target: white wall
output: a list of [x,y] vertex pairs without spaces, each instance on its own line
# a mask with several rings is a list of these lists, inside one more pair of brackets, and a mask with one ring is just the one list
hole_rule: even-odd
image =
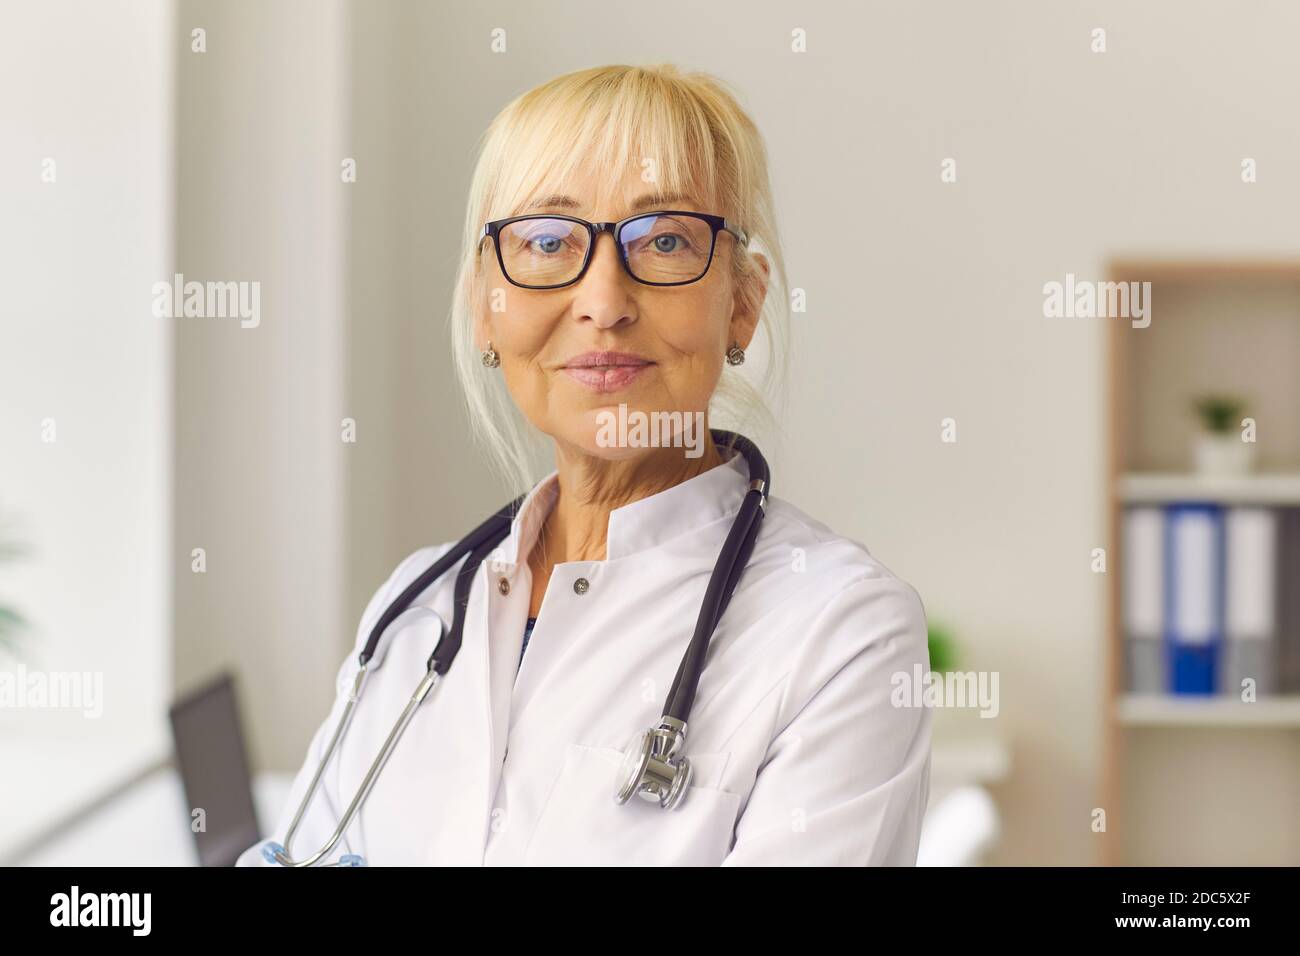
[[[563,4],[357,5],[356,22],[357,149],[373,157],[355,206],[353,310],[369,304],[391,339],[360,335],[356,348],[384,363],[354,370],[355,382],[387,417],[380,460],[369,459],[352,499],[383,515],[354,556],[351,611],[401,554],[420,543],[447,539],[500,502],[455,420],[438,416],[453,398],[443,319],[475,136],[514,94],[561,72],[602,63],[666,60],[715,72],[739,87],[767,139],[793,284],[808,291],[809,313],[797,317],[786,437],[769,448],[776,492],[865,544],[918,588],[932,616],[950,623],[962,645],[962,666],[1000,671],[1003,710],[997,727],[1013,744],[1013,775],[997,792],[1007,827],[1000,862],[1090,863],[1096,859],[1089,814],[1098,801],[1105,581],[1088,569],[1091,548],[1108,545],[1103,500],[1103,323],[1044,319],[1041,286],[1070,272],[1099,279],[1111,255],[1295,255],[1300,242],[1291,211],[1300,207],[1293,51],[1300,10],[1288,4],[1098,3],[1084,7],[1024,2],[917,4],[660,3],[647,8],[574,0]],[[1258,157],[1261,181],[1245,187],[1237,174],[1242,156]],[[508,54],[488,51],[493,27],[507,29]],[[940,420],[957,419],[958,443],[939,442]],[[809,53],[789,52],[794,27],[808,30]],[[957,158],[958,183],[941,184],[938,164]],[[1108,53],[1090,53],[1091,29],[1108,30]]]
[[[253,757],[256,764],[297,769],[311,733],[329,709],[336,670],[355,632],[357,615],[345,606],[347,464],[358,448],[342,442],[342,419],[355,416],[346,399],[345,332],[347,186],[341,181],[341,161],[352,152],[348,138],[347,5],[341,2],[186,2],[179,5],[177,267],[189,280],[259,282],[261,323],[251,328],[229,319],[176,319],[176,552],[187,559],[176,566],[177,686],[182,692],[225,669],[234,670]],[[190,52],[189,36],[196,27],[206,30],[206,53]],[[192,574],[187,558],[198,547],[206,552],[206,572]]]
[[[82,723],[56,748],[0,713],[0,763],[45,780],[38,753],[83,765],[79,784],[163,742],[170,623],[180,691],[227,666],[237,671],[257,765],[294,769],[330,698],[332,677],[366,598],[410,549],[454,537],[505,499],[469,446],[447,355],[445,320],[474,143],[495,112],[517,93],[561,72],[602,63],[667,61],[715,72],[738,87],[767,138],[792,281],[808,293],[809,311],[796,319],[786,435],[765,442],[778,493],[863,543],[920,590],[931,615],[954,626],[967,667],[1001,672],[1001,732],[1013,743],[1013,775],[998,791],[1007,829],[1000,862],[1089,863],[1095,858],[1088,816],[1097,799],[1105,583],[1088,569],[1089,549],[1108,543],[1103,510],[1102,323],[1043,319],[1041,285],[1068,272],[1097,277],[1112,254],[1300,254],[1293,51],[1300,11],[1288,4],[1100,3],[1082,7],[1015,2],[891,5],[680,2],[645,7],[579,0],[555,4],[81,2],[7,4],[0,36],[0,261],[10,282],[0,300],[0,508],[20,519],[38,556],[0,581],[38,626],[44,667],[101,667],[128,732],[98,738]],[[260,281],[263,319],[257,330],[206,319],[154,320],[148,288],[176,268],[197,280]],[[24,788],[21,799],[51,808],[78,791]],[[1243,155],[1260,160],[1260,182],[1244,187],[1237,176]],[[59,183],[39,183],[39,160],[56,157]],[[1108,29],[1109,52],[1089,53],[1090,29]],[[939,443],[939,421],[957,418],[958,444]],[[42,418],[57,418],[59,442],[39,444]],[[489,52],[491,28],[508,30],[508,54]],[[358,183],[339,182],[342,157],[358,159]],[[358,444],[338,440],[342,417],[358,420]],[[941,184],[939,162],[957,158],[959,182]],[[173,114],[178,226],[171,235]],[[793,28],[808,30],[808,53],[789,52]],[[206,28],[208,52],[190,53],[190,30]],[[207,574],[190,573],[189,553],[206,549]]]
[[[31,549],[22,562],[0,566],[0,602],[18,609],[30,623],[20,664],[29,670],[102,674],[103,716],[93,720],[76,710],[0,709],[0,860],[31,834],[168,750],[166,706],[171,694],[170,599],[171,326],[151,317],[151,284],[169,274],[172,218],[171,3],[79,0],[5,3],[0,21],[0,360],[0,513],[7,535]],[[45,159],[54,159],[54,182],[42,182]],[[17,674],[20,661],[0,657],[0,668]],[[53,419],[53,442],[44,441],[45,420]]]

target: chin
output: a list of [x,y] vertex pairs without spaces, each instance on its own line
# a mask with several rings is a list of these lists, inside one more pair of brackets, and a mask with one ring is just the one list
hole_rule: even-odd
[[610,433],[610,429],[602,424],[610,415],[615,422],[619,414],[618,402],[595,407],[576,413],[571,420],[571,427],[564,428],[562,435],[568,442],[594,457],[610,461],[623,461],[641,456],[650,449],[643,447],[603,441]]
[[631,459],[645,453],[648,449],[605,440],[609,431],[602,426],[599,416],[603,413],[618,415],[617,406],[593,409],[582,416],[583,422],[571,431],[571,441],[594,457],[612,461],[621,461]]
[[606,404],[575,413],[564,422],[570,426],[559,432],[563,439],[594,457],[610,461],[622,461],[642,456],[651,449],[662,447],[682,448],[686,457],[699,457],[700,447],[707,440],[705,412],[701,411],[652,411]]

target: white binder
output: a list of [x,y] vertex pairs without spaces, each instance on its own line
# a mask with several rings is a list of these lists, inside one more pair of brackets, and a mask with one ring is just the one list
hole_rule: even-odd
[[1226,634],[1229,639],[1266,639],[1275,636],[1277,540],[1277,516],[1271,509],[1259,507],[1234,507],[1228,511],[1226,526]]

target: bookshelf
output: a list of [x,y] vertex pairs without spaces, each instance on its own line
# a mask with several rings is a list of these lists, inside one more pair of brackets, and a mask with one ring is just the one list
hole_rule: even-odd
[[1172,472],[1138,472],[1121,475],[1117,484],[1117,496],[1123,504],[1152,503],[1160,504],[1175,501],[1210,501],[1222,504],[1246,504],[1300,506],[1300,472],[1264,473],[1246,477],[1208,477]]
[[[1152,322],[1146,329],[1112,319],[1107,330],[1107,510],[1112,556],[1107,590],[1106,679],[1099,806],[1107,809],[1107,830],[1099,838],[1104,865],[1199,865],[1213,862],[1252,865],[1300,864],[1300,829],[1295,812],[1300,791],[1300,693],[1263,694],[1251,704],[1230,696],[1147,695],[1126,692],[1123,602],[1123,511],[1129,505],[1191,502],[1300,508],[1300,261],[1194,261],[1116,259],[1107,268],[1109,282],[1151,282]],[[1244,395],[1260,428],[1255,473],[1238,477],[1207,477],[1192,473],[1190,446],[1197,428],[1189,406],[1192,397],[1209,391]],[[1266,843],[1251,835],[1271,833]]]
[[1300,729],[1300,695],[1286,695],[1263,698],[1249,705],[1230,698],[1191,699],[1187,700],[1158,695],[1122,694],[1117,703],[1117,719],[1124,725],[1135,727],[1210,727],[1214,728],[1289,727]]

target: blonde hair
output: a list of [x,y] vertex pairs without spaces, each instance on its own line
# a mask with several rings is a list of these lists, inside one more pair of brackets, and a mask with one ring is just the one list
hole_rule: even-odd
[[[559,76],[519,96],[498,114],[484,134],[469,193],[460,262],[451,311],[453,359],[467,405],[472,432],[507,485],[517,494],[531,487],[548,446],[514,404],[500,376],[483,367],[475,340],[475,311],[484,300],[486,274],[481,267],[480,244],[484,222],[517,214],[529,202],[569,181],[580,165],[594,163],[605,195],[614,195],[632,162],[641,168],[653,163],[653,180],[661,191],[696,195],[713,204],[706,211],[729,218],[749,235],[749,251],[737,244],[731,260],[738,292],[756,289],[748,280],[756,269],[751,252],[761,250],[772,266],[754,340],[746,350],[746,374],[727,365],[709,407],[710,427],[724,427],[777,438],[776,415],[763,394],[780,402],[788,354],[788,288],[769,181],[766,150],[758,129],[723,82],[705,73],[684,73],[670,65],[640,67],[614,64]],[[767,354],[753,348],[762,337]]]

